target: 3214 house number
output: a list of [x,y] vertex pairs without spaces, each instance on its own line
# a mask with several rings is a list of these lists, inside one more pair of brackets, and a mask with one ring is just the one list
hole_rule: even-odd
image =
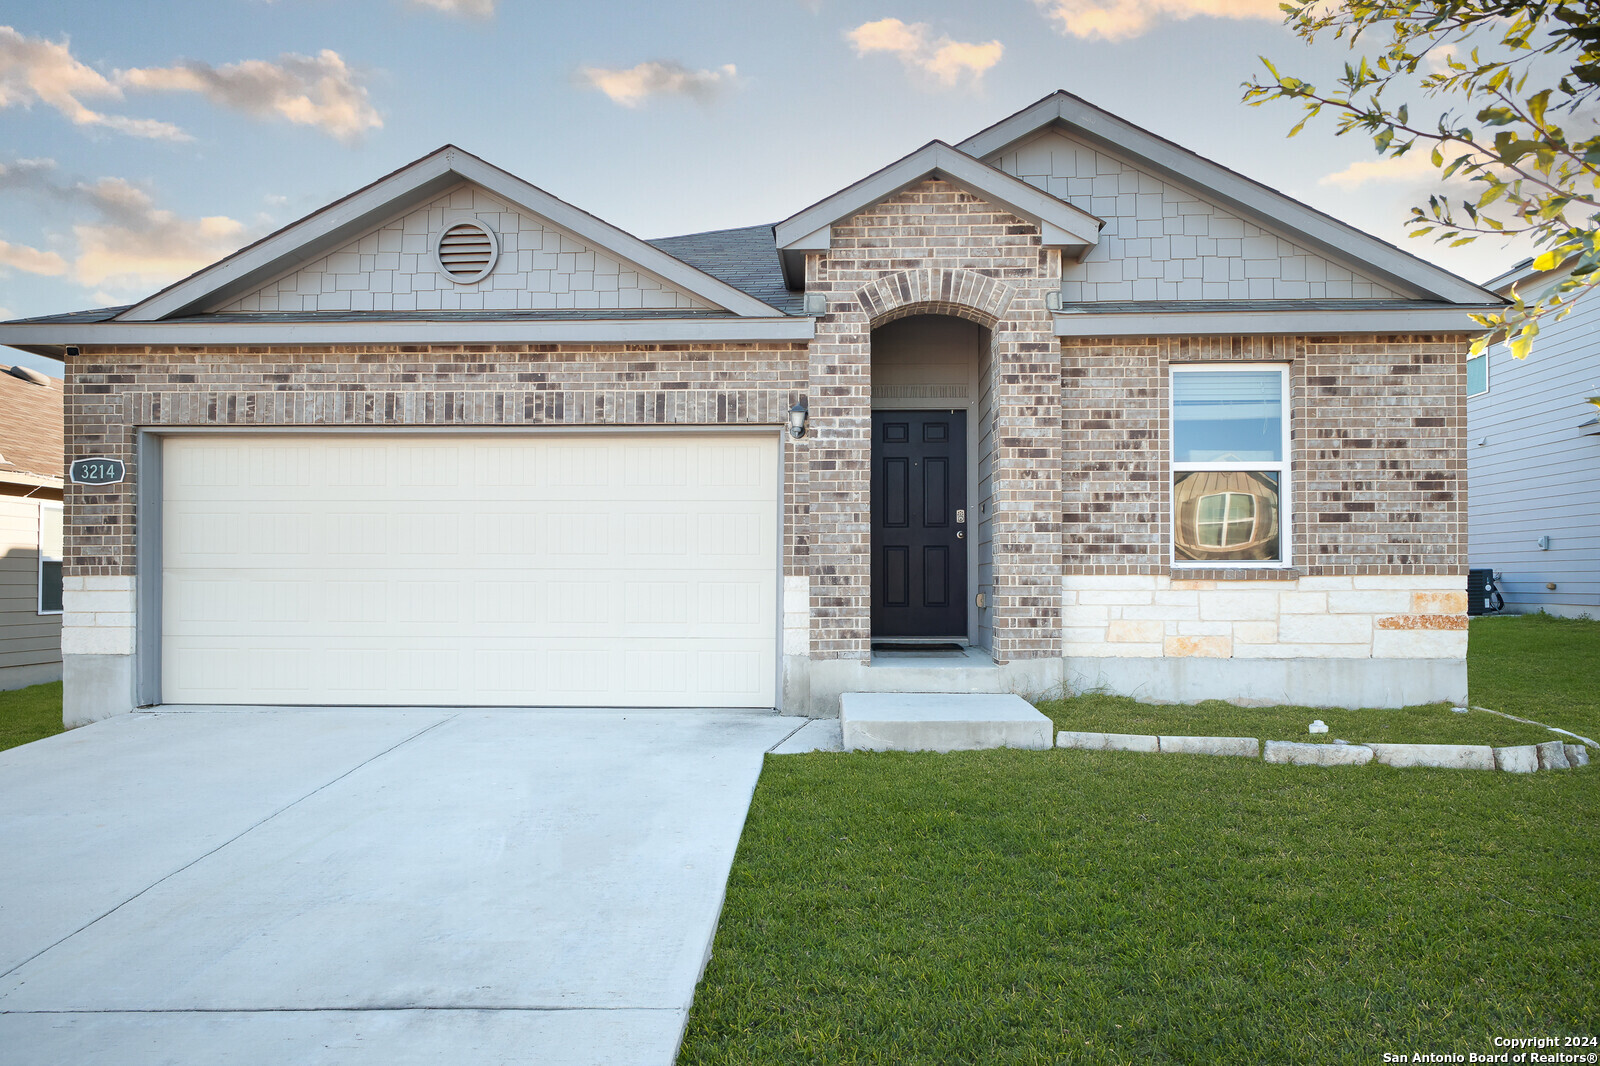
[[69,478],[73,484],[102,485],[122,483],[125,476],[125,463],[117,459],[101,457],[93,457],[74,460],[69,467]]

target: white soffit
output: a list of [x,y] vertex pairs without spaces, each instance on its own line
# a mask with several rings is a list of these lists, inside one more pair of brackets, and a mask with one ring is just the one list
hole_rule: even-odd
[[1059,91],[961,142],[958,147],[975,157],[987,158],[1056,124],[1112,153],[1133,159],[1181,185],[1202,191],[1219,203],[1308,242],[1312,247],[1357,265],[1385,281],[1420,298],[1475,305],[1499,303],[1495,294],[1259,183],[1102,110],[1065,91]]
[[1329,334],[1334,333],[1383,334],[1448,333],[1475,334],[1484,332],[1484,328],[1472,320],[1469,313],[1494,311],[1498,305],[1482,304],[1453,307],[1399,307],[1391,309],[1339,309],[1225,310],[1187,311],[1178,309],[1155,311],[1063,312],[1054,314],[1054,332],[1057,337],[1088,338],[1174,336]]
[[742,316],[769,317],[783,314],[771,306],[459,148],[448,145],[130,307],[117,318],[124,322],[149,322],[205,310],[311,262],[463,180],[474,183],[508,201],[514,207],[541,218],[628,263],[718,307]]
[[1097,243],[1103,220],[990,166],[945,142],[933,141],[899,160],[774,226],[775,239],[782,256],[784,275],[791,288],[802,288],[805,252],[828,250],[832,224],[842,221],[920,181],[933,177],[945,180],[1040,227],[1043,245],[1060,249],[1071,258],[1080,259]]

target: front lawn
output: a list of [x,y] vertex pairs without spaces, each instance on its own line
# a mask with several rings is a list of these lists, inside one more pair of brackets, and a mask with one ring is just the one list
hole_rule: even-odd
[[1600,899],[1592,878],[1600,858],[1600,777],[1593,769],[1525,775],[1463,771],[1288,767],[1236,759],[1061,751],[769,756],[735,863],[713,958],[695,998],[680,1063],[1375,1063],[1384,1051],[1490,1052],[1495,1035],[1594,1035],[1600,1012]]
[[[1525,775],[1457,770],[1279,766],[1246,759],[1055,750],[916,754],[820,754],[768,758],[735,861],[712,959],[695,998],[679,1063],[1381,1063],[1385,1054],[1495,1053],[1494,1037],[1600,1036],[1600,833],[1600,767]],[[1558,739],[1546,730],[1441,705],[1391,711],[1146,705],[1099,695],[1044,704],[1060,729],[1301,739],[1313,717],[1329,723],[1328,740],[1516,744]],[[1600,622],[1495,617],[1471,623],[1470,702],[1596,737],[1600,727]]]
[[10,691],[0,691],[0,751],[62,732],[62,682],[53,682]]

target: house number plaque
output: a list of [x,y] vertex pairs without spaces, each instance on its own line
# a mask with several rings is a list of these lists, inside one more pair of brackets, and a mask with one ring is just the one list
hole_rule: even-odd
[[74,484],[97,485],[117,484],[123,482],[125,477],[125,463],[118,459],[103,457],[92,457],[74,460],[69,466],[69,480]]

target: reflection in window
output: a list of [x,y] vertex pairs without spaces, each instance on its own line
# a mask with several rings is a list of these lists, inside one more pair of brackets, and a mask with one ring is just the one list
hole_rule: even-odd
[[1279,493],[1276,473],[1229,471],[1179,472],[1175,477],[1175,552],[1177,559],[1196,561],[1227,560],[1271,561],[1279,557]]

